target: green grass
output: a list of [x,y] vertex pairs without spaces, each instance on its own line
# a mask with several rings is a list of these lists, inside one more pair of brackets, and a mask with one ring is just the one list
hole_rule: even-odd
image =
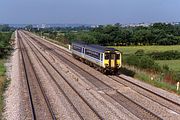
[[2,117],[3,107],[3,95],[5,88],[6,84],[6,80],[5,73],[6,72],[4,64],[5,61],[1,59],[0,60],[0,119]]
[[161,88],[165,90],[174,92],[180,95],[180,91],[176,91],[176,85],[172,85],[165,82],[161,81],[161,77],[160,79],[161,76],[159,76],[153,80],[151,80],[149,75],[144,73],[137,73],[135,74],[135,78],[136,78],[142,81],[150,84],[156,87]]
[[158,60],[156,61],[159,65],[163,66],[164,65],[168,65],[171,70],[175,71],[180,72],[180,60]]
[[[144,71],[141,70],[135,67],[129,66],[125,65],[127,66],[124,66],[124,70],[122,71],[127,70],[124,72],[128,71],[129,72],[124,74],[129,76],[129,73],[133,73],[133,76],[130,75],[130,76],[135,78],[139,80],[154,86],[165,90],[168,91],[175,93],[179,95],[180,95],[180,90],[178,91],[176,91],[176,84],[170,84],[166,82],[163,81],[164,75],[160,73],[158,74],[149,74],[148,72]],[[153,80],[150,78],[153,77]]]
[[113,47],[123,52],[123,54],[134,54],[137,50],[142,49],[143,49],[145,53],[150,53],[156,51],[162,52],[172,50],[176,50],[180,52],[180,45],[175,45],[171,46],[110,46]]
[[4,76],[4,74],[6,71],[5,67],[4,66],[4,60],[0,60],[0,76]]

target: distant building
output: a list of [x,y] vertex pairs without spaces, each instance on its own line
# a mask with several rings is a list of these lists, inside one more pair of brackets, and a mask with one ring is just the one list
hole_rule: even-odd
[[46,28],[46,26],[47,25],[43,24],[42,23],[41,28]]

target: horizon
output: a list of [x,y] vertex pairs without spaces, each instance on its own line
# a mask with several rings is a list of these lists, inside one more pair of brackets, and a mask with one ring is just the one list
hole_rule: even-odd
[[112,23],[108,24],[110,23],[104,24],[93,24],[79,23],[31,23],[33,24],[29,23],[0,23],[0,25],[7,25],[5,24],[10,25],[113,25],[119,23],[117,24],[124,25],[134,25],[143,24],[147,24],[151,25],[149,24],[159,23],[163,23],[172,24],[176,23],[180,24],[180,21],[169,21],[171,22],[167,21],[159,21],[155,22],[149,22],[145,23],[147,22],[132,23],[123,23],[125,24],[120,23],[116,22],[118,23]]

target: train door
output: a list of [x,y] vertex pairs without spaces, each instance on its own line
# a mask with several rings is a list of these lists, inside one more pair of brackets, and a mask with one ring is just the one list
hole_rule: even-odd
[[110,53],[110,58],[109,63],[110,61],[110,67],[113,68],[116,66],[116,54],[114,53]]

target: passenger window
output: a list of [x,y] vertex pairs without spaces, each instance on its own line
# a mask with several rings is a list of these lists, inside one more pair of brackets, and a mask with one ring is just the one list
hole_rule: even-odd
[[74,45],[73,46],[73,50],[80,52],[82,52],[82,48],[78,46]]
[[85,49],[85,54],[100,60],[100,53],[87,49]]

